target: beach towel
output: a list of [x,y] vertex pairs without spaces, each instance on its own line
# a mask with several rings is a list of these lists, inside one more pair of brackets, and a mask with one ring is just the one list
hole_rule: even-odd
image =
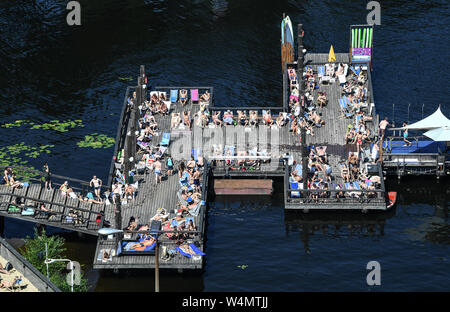
[[205,253],[200,250],[197,246],[194,246],[196,245],[192,243],[190,244],[189,245],[194,252],[199,255],[206,255]]
[[198,102],[199,98],[198,91],[198,89],[191,89],[191,98],[194,103],[194,101]]
[[178,90],[170,90],[170,102],[173,103],[177,102],[178,98]]

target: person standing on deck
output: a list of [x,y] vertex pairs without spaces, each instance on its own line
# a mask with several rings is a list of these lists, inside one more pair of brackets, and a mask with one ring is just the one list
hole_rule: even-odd
[[388,125],[390,125],[388,121],[388,119],[386,116],[385,119],[381,121],[379,125],[380,132],[379,136],[380,134],[381,139],[384,138],[385,132],[386,129]]
[[167,159],[168,175],[169,176],[171,176],[173,173],[173,161],[170,155],[169,155]]
[[43,166],[43,177],[45,181],[45,189],[48,190],[52,190],[52,185],[50,176],[51,176],[47,162],[45,162]]
[[156,184],[161,183],[162,175],[162,171],[161,173],[162,166],[160,161],[158,160],[154,163],[155,181]]
[[97,198],[101,198],[100,195],[100,191],[102,183],[103,182],[94,175],[92,180],[90,182],[90,186],[93,187],[94,187],[94,191],[97,197]]
[[[407,141],[408,133],[408,129],[405,129],[403,135],[403,141],[405,142],[404,146],[411,146],[412,143],[408,140]],[[406,127],[407,126],[407,122],[403,122],[403,123],[402,127]]]

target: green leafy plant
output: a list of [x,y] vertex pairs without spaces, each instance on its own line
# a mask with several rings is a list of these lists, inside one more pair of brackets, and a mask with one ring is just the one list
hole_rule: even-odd
[[[50,259],[66,259],[65,253],[66,249],[64,246],[65,242],[64,238],[57,236],[47,236],[44,229],[40,235],[36,229],[33,238],[27,237],[25,245],[20,250],[21,254],[38,270],[45,276],[47,276],[47,267],[45,263],[45,246],[47,243],[48,257]],[[66,267],[67,263],[63,262],[52,262],[48,267],[49,279],[56,286],[63,291],[71,291],[71,287],[67,282],[66,277],[69,272],[67,272]],[[88,291],[87,280],[81,272],[79,285],[74,285],[74,291],[79,292],[84,292]]]
[[114,145],[115,143],[115,139],[111,137],[109,137],[103,134],[93,133],[90,135],[86,135],[83,141],[78,142],[77,145],[80,147],[102,148],[108,148]]

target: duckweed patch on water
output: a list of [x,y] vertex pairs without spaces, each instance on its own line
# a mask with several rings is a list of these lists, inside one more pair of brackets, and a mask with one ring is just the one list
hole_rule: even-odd
[[8,129],[21,126],[26,125],[30,126],[30,129],[50,130],[54,130],[60,132],[67,132],[69,129],[77,127],[85,127],[81,120],[75,120],[69,119],[65,121],[53,120],[46,123],[41,124],[37,124],[28,120],[17,120],[12,123],[6,123],[0,126],[3,128],[8,128]]
[[86,135],[84,140],[77,143],[78,146],[81,147],[102,148],[108,148],[114,145],[115,143],[115,139],[111,137],[109,137],[103,134],[93,133],[90,135]]
[[118,79],[122,81],[132,81],[133,79],[133,77],[119,77]]
[[[51,152],[50,148],[54,147],[54,145],[42,145],[38,147],[27,145],[23,142],[8,146],[0,147],[0,167],[13,166],[18,166],[23,167],[28,169],[37,170],[28,164],[28,160],[24,159],[22,156],[29,158],[35,159],[39,157],[43,154],[50,154]],[[38,176],[38,174],[19,169],[13,169],[19,181],[29,181],[29,178]]]

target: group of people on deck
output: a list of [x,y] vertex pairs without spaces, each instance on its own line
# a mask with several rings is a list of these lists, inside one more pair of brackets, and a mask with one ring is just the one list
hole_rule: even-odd
[[[293,137],[300,135],[302,129],[307,133],[305,134],[315,136],[314,129],[319,128],[325,125],[325,122],[322,118],[322,113],[318,111],[320,110],[328,103],[326,92],[318,92],[316,100],[314,97],[314,90],[318,88],[316,77],[311,67],[307,65],[300,82],[296,70],[293,68],[288,68],[289,86],[290,91],[289,100],[289,106],[290,112],[288,116],[288,125]],[[306,87],[306,91],[305,94],[300,96],[299,91],[299,83],[303,83]]]

